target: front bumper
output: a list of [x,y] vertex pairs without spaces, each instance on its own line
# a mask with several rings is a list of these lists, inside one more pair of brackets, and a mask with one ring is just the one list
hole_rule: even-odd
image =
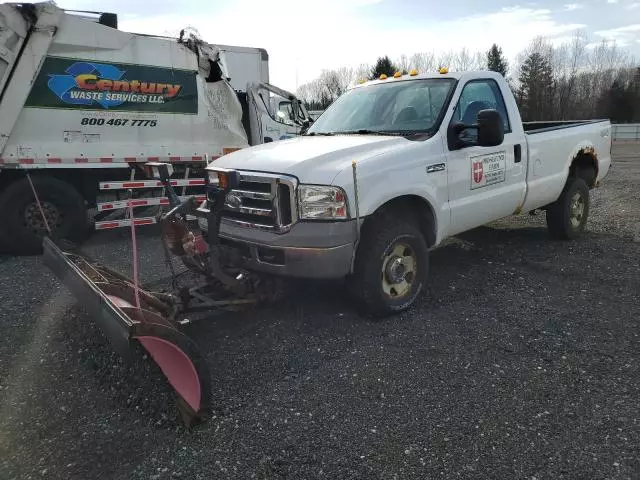
[[353,253],[353,245],[349,244],[327,248],[275,247],[257,244],[240,243],[227,239],[223,239],[226,244],[237,246],[244,252],[244,267],[253,271],[288,277],[323,279],[343,278],[350,273]]
[[272,232],[244,227],[228,223],[223,220],[220,227],[220,243],[237,248],[243,256],[245,268],[254,271],[289,277],[321,279],[343,278],[349,274],[351,270],[356,234],[356,221],[316,222],[298,222],[286,234],[277,234]]

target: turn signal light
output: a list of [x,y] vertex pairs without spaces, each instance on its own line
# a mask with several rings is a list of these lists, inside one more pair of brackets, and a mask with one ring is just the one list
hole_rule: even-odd
[[233,170],[227,170],[223,171],[219,170],[215,172],[218,182],[217,187],[224,190],[237,188],[240,182],[240,172]]

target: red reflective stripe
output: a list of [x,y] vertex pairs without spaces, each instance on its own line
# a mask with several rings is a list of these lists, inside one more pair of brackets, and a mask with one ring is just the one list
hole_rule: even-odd
[[124,160],[128,162],[133,162],[137,161],[137,157],[125,157]]
[[105,189],[109,188],[110,186],[110,184],[104,184],[102,188]]
[[160,200],[160,205],[167,205],[169,204],[169,200],[166,198],[164,198]]
[[211,161],[212,161],[216,160],[220,158],[220,156],[211,156],[210,159],[211,157]]
[[200,179],[198,180],[189,180],[188,183],[190,185],[204,185],[204,180],[200,180]]
[[171,156],[173,157],[169,157],[170,161],[180,161],[181,159],[181,157],[177,156]]
[[146,183],[142,182],[126,182],[122,184],[122,188],[133,188],[144,187]]
[[143,225],[148,224],[152,224],[155,222],[151,219],[136,219],[134,222],[135,225]]
[[147,160],[151,162],[155,162],[159,161],[159,157],[147,157]]
[[48,158],[47,161],[49,163],[57,164],[61,163],[61,159],[59,158]]
[[101,163],[112,163],[113,159],[110,157],[101,157],[100,160]]
[[201,156],[192,156],[192,161],[200,161],[204,158]]
[[104,223],[99,225],[99,229],[104,229],[115,228],[119,227],[119,223],[117,222],[112,222],[110,223]]
[[75,158],[75,163],[88,163],[88,159],[86,158]]
[[100,208],[105,210],[109,209],[113,209],[113,204],[102,204]]
[[149,204],[147,200],[133,200],[129,202],[131,203],[131,205],[135,207],[136,206],[141,206]]
[[22,164],[32,164],[34,163],[34,159],[30,158],[21,158],[23,159],[19,159],[19,163]]

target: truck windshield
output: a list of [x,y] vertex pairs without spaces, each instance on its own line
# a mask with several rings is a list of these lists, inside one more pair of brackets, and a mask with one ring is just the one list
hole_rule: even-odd
[[441,78],[439,79],[420,79],[371,85],[353,89],[340,96],[308,130],[307,135],[356,134],[394,134],[401,135],[431,132],[438,128],[442,112],[456,83],[454,79]]

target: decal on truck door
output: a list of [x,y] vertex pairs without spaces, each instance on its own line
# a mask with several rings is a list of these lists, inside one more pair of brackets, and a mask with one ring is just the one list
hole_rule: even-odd
[[471,190],[503,182],[505,181],[506,163],[506,151],[491,153],[470,157],[471,171]]
[[198,98],[195,71],[127,64],[87,61],[47,56],[26,102],[25,106],[35,108],[79,109],[92,110],[129,111],[167,113],[198,114]]

